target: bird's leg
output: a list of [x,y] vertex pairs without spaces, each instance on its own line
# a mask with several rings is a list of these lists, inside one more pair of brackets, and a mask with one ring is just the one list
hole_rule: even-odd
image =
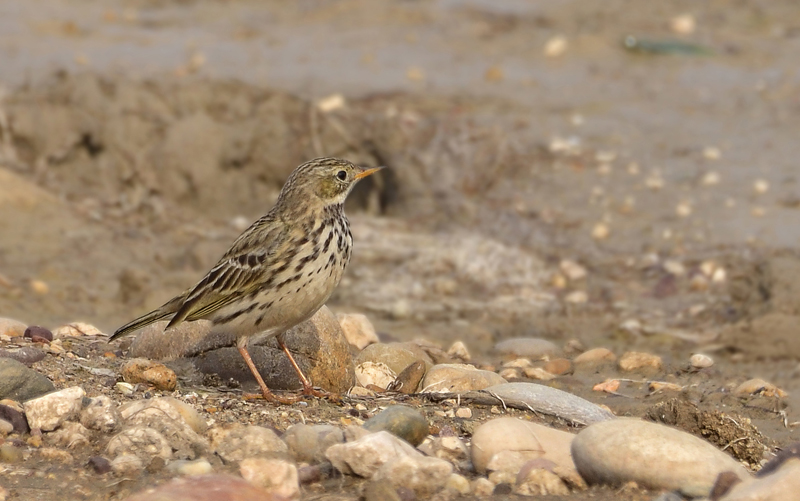
[[277,342],[288,358],[291,364],[298,375],[303,387],[303,394],[316,396],[322,398],[330,397],[330,395],[326,392],[315,389],[309,380],[304,374],[286,345],[283,340],[282,333],[276,337]]
[[[237,343],[237,347],[241,355],[254,376],[262,391],[263,398],[268,401],[284,404],[289,404],[293,403],[297,400],[283,397],[279,397],[272,393],[267,386],[256,367],[246,347],[246,342],[242,343]],[[245,393],[244,398],[253,398],[253,396]]]

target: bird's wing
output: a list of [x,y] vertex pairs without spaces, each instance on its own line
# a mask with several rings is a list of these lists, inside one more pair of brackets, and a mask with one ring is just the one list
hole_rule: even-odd
[[288,237],[289,232],[286,223],[268,214],[257,221],[236,240],[231,248],[194,288],[185,296],[185,300],[166,328],[172,327],[185,320],[191,321],[203,318],[247,295],[263,287],[279,258],[277,250],[282,248]]

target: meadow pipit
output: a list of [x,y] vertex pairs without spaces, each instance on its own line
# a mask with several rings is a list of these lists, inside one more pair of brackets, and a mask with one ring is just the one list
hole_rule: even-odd
[[219,261],[198,283],[155,310],[119,328],[110,339],[118,338],[159,320],[170,319],[167,330],[184,321],[206,319],[212,322],[212,332],[232,332],[236,334],[238,349],[260,386],[264,399],[282,402],[289,401],[276,396],[269,390],[255,366],[247,349],[248,339],[253,336],[263,337],[276,336],[281,348],[289,358],[302,383],[304,393],[319,395],[297,365],[282,339],[282,333],[309,318],[326,302],[339,282],[349,261],[353,242],[343,205],[347,196],[358,181],[380,169],[359,167],[346,160],[334,158],[319,158],[302,164],[293,171],[282,189],[274,207],[239,236]]

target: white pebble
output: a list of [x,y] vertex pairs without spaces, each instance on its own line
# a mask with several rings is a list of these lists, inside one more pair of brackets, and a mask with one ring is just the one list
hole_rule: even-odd
[[[677,34],[685,35],[693,33],[696,28],[696,21],[693,15],[688,13],[686,13],[673,17],[670,21],[670,29]],[[711,147],[707,147],[706,149],[713,148]]]
[[568,46],[568,42],[565,36],[558,35],[551,38],[546,42],[544,49],[544,55],[547,57],[557,57],[563,55],[566,51]]
[[715,171],[710,171],[705,174],[701,180],[701,184],[705,186],[712,186],[717,185],[721,181],[721,177],[719,173]]
[[698,353],[691,356],[690,361],[691,366],[695,368],[706,368],[711,367],[714,363],[713,359],[707,355]]

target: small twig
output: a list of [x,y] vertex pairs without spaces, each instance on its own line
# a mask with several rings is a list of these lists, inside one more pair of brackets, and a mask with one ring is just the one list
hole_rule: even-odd
[[748,439],[748,437],[742,437],[735,439],[724,446],[721,450],[725,450],[732,445],[738,442],[740,442]]

